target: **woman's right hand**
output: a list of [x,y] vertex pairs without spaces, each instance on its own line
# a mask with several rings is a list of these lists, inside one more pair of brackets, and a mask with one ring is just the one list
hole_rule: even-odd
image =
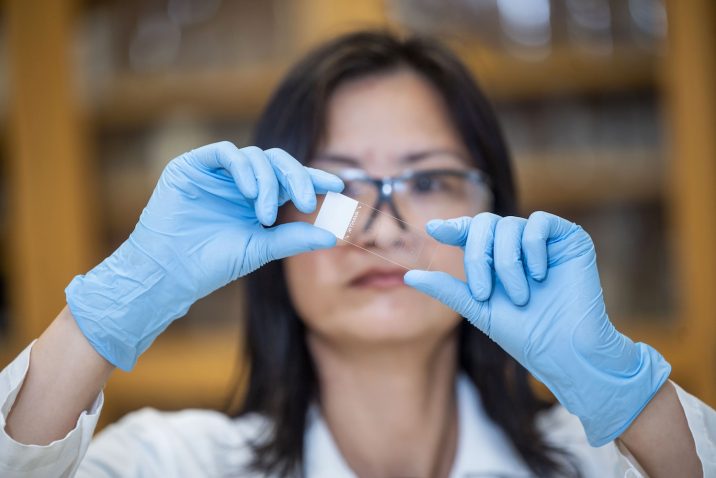
[[305,167],[281,149],[263,151],[257,147],[237,148],[227,141],[195,149],[172,160],[166,167],[132,234],[113,254],[87,274],[75,277],[66,290],[67,303],[81,330],[95,349],[111,363],[124,370],[130,370],[138,357],[173,320],[184,315],[196,300],[273,260],[307,251],[334,246],[336,239],[332,234],[306,223],[296,222],[269,228],[276,220],[278,207],[291,200],[300,212],[311,213],[316,207],[316,195],[331,191],[340,192],[344,185],[339,178],[323,171]]

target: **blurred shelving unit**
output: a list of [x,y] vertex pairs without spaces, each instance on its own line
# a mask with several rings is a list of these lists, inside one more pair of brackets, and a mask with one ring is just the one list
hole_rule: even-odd
[[[4,166],[7,162],[7,143],[8,137],[7,130],[8,96],[8,68],[6,15],[0,9],[0,252],[8,249],[8,176]],[[0,254],[0,350],[8,346],[8,335],[10,326],[9,321],[8,287],[9,271],[8,259]]]
[[[101,1],[9,0],[1,7],[7,20],[11,101],[8,113],[8,180],[13,216],[8,280],[11,311],[6,344],[0,354],[3,364],[41,333],[65,302],[61,293],[70,278],[105,257],[129,234],[165,162],[186,148],[224,138],[245,144],[251,124],[289,63],[310,47],[336,33],[370,25],[422,31],[445,38],[462,56],[496,105],[513,149],[524,214],[544,208],[581,222],[595,238],[609,309],[616,324],[634,339],[654,344],[674,364],[674,380],[716,406],[716,249],[716,140],[711,130],[716,121],[716,8],[710,0],[667,1],[668,35],[660,40],[637,35],[633,41],[582,26],[575,45],[564,39],[574,35],[574,0],[535,0],[553,19],[546,44],[537,24],[530,27],[538,46],[503,41],[511,23],[500,16],[500,1],[468,2],[453,0],[433,12],[435,2],[412,0],[188,1]],[[240,281],[195,304],[187,318],[177,322],[142,358],[132,374],[117,372],[108,384],[105,423],[143,404],[172,409],[193,406],[219,407],[241,362],[238,348],[242,295]],[[660,9],[659,1],[604,1],[585,2],[606,7],[612,21],[621,17],[626,4]],[[463,11],[469,5],[487,5],[471,17]],[[483,16],[491,28],[475,27]]]
[[69,49],[73,33],[71,20],[76,12],[67,2],[19,2],[2,2],[3,30],[7,63],[4,67],[7,73],[7,107],[2,123],[7,136],[3,153],[4,190],[7,209],[3,256],[3,263],[7,265],[3,272],[10,309],[9,321],[0,357],[5,362],[16,354],[44,329],[58,312],[64,300],[62,291],[74,272],[89,267],[97,256],[96,237],[92,230],[94,214],[91,187],[94,178],[85,148],[86,138],[72,80],[74,72],[69,61]]

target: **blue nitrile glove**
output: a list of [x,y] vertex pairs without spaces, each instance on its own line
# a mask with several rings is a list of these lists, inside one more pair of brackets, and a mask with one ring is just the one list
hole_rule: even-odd
[[502,217],[490,213],[428,223],[427,230],[436,239],[446,244],[463,247],[467,284],[444,272],[409,271],[404,278],[406,283],[446,304],[466,318],[498,344],[552,391],[558,400],[572,413],[579,417],[592,446],[601,446],[622,434],[668,378],[671,367],[655,349],[643,343],[634,343],[615,329],[606,312],[596,264],[596,254],[590,237],[581,227],[549,213],[537,212],[528,218]]
[[231,143],[223,142],[198,148],[171,161],[164,170],[151,197],[130,237],[109,257],[85,275],[76,276],[66,289],[67,303],[82,332],[97,351],[111,363],[124,370],[131,370],[139,356],[173,320],[184,315],[195,301],[272,260],[316,249],[334,246],[336,241],[332,234],[307,223],[295,222],[266,228],[275,222],[279,206],[291,200],[300,211],[308,213],[316,208],[316,194],[343,190],[343,181],[331,174],[303,166],[287,153],[279,149],[264,150],[254,147],[238,149]]

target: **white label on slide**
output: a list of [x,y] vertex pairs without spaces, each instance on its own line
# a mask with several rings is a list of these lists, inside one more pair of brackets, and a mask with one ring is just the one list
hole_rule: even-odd
[[347,232],[359,203],[355,200],[339,193],[332,192],[328,192],[325,196],[323,203],[315,221],[314,225],[332,233],[339,239],[343,240]]

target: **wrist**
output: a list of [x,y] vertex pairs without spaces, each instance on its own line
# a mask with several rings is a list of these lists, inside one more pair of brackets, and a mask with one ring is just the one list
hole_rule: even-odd
[[76,276],[65,289],[67,304],[79,328],[96,351],[112,364],[126,371],[131,370],[140,354],[144,352],[161,332],[176,318],[186,313],[192,301],[181,299],[191,295],[191,287],[177,279],[183,276],[175,271],[166,270],[149,255],[130,237],[115,252],[86,274]]
[[671,371],[671,366],[661,354],[652,347],[643,343],[635,343],[634,360],[630,360],[622,369],[598,369],[594,375],[595,380],[589,385],[590,393],[583,395],[585,406],[578,415],[584,427],[591,445],[596,447],[601,446],[615,439],[624,433],[652,399],[667,380]]

